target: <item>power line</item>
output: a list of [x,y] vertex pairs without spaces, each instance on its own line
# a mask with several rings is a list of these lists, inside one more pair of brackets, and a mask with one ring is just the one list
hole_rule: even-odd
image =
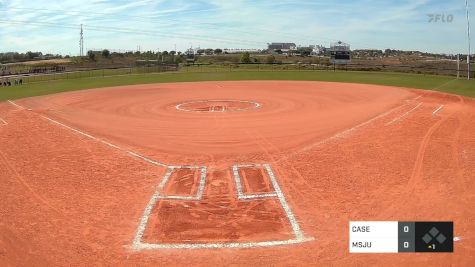
[[[254,36],[259,33],[266,32],[291,37],[297,37],[311,42],[315,42],[317,38],[312,36],[299,34],[295,34],[286,32],[274,31],[266,29],[260,28],[253,28],[257,31],[249,31],[237,30],[233,27],[220,25],[215,23],[201,22],[183,20],[168,18],[165,20],[175,22],[182,25],[194,25],[192,26],[200,25],[208,28],[215,29],[225,29],[232,32],[248,34]],[[88,14],[92,14],[99,15],[103,16],[114,15],[113,13],[99,12],[89,12],[89,10],[87,15],[82,13],[84,11],[72,10],[50,9],[42,8],[38,9],[28,8],[10,8],[8,9],[19,10],[42,11],[55,12],[69,14],[69,16],[73,16],[83,18],[92,18],[97,19],[97,16],[92,16]],[[134,19],[135,21],[159,23],[163,25],[175,25],[157,20],[161,17],[165,17],[169,15],[143,16],[124,15],[119,18],[109,18],[101,17],[100,20],[122,21],[126,18],[130,19]],[[335,41],[338,39],[319,37],[321,39],[325,39],[331,41]],[[182,13],[191,13],[192,11],[187,12],[183,11]],[[9,11],[4,9],[5,10],[0,9],[0,11]],[[216,10],[214,9],[208,9],[211,10]]]
[[[262,45],[267,44],[264,42],[259,42],[248,40],[238,39],[222,38],[218,38],[210,36],[191,34],[170,33],[156,30],[148,30],[129,28],[103,26],[83,25],[84,29],[92,31],[122,33],[150,36],[158,36],[190,40],[190,39],[202,41],[210,41],[228,43],[237,44],[258,45]],[[12,20],[0,20],[0,22],[7,24],[17,24],[24,25],[41,26],[62,28],[73,29],[77,29],[78,25],[74,24],[55,23],[45,22],[24,21]]]

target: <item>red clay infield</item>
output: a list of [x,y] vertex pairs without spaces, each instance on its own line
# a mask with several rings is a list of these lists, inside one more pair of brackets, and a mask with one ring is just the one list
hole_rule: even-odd
[[[475,260],[475,104],[473,100],[434,92],[370,85],[316,82],[251,81],[247,82],[211,82],[144,85],[80,91],[0,103],[0,213],[0,265],[74,266],[83,265],[143,265],[192,266],[227,265],[298,266],[475,266]],[[456,241],[453,254],[406,254],[367,255],[348,254],[348,224],[350,220],[434,221],[454,221]]]

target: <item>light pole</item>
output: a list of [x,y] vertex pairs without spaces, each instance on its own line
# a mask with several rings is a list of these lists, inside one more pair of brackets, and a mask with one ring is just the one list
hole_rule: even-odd
[[470,79],[470,62],[471,48],[470,31],[470,24],[469,11],[468,0],[465,0],[466,9],[467,27],[468,46],[467,64],[468,69],[467,78],[469,81]]

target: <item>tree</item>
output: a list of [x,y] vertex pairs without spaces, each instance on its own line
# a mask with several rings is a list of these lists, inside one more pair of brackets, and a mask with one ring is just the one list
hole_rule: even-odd
[[28,58],[29,59],[33,59],[34,57],[34,53],[30,51],[29,50],[26,54]]
[[220,54],[224,51],[222,49],[218,48],[214,50],[214,53],[216,54]]
[[266,62],[267,64],[271,64],[275,63],[275,59],[274,55],[269,55],[268,57],[267,55]]
[[251,63],[250,55],[249,52],[244,52],[246,53],[242,54],[241,58],[241,62],[244,63]]
[[308,47],[302,47],[298,49],[298,54],[299,52],[301,56],[308,56],[312,53],[312,49]]
[[163,50],[162,55],[167,56],[169,54],[168,51],[164,51]]
[[197,52],[198,55],[201,55],[205,53],[205,50],[203,49],[198,49]]
[[170,51],[169,54],[173,56],[174,55],[176,55],[176,51]]
[[91,50],[90,49],[87,53],[88,56],[90,60],[95,60],[95,53]]
[[102,52],[102,56],[105,58],[108,58],[110,55],[110,51],[106,49],[105,48]]

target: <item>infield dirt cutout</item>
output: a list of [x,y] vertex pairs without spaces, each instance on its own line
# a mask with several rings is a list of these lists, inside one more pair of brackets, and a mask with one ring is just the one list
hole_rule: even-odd
[[[472,207],[475,200],[475,141],[474,137],[475,107],[473,100],[445,94],[384,86],[318,82],[258,81],[239,82],[235,81],[141,85],[89,90],[38,97],[0,103],[0,118],[9,123],[0,126],[0,186],[3,217],[0,226],[0,265],[185,265],[189,266],[238,265],[396,265],[471,266],[474,262],[475,212]],[[348,253],[348,224],[349,220],[446,220],[455,222],[456,253],[448,255],[352,255]]]

